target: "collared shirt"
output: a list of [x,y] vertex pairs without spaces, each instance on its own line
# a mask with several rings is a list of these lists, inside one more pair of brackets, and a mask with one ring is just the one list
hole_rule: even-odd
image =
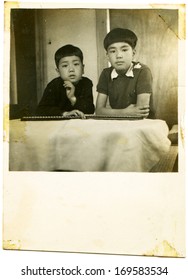
[[[128,77],[134,77],[133,70],[134,65],[132,62],[126,73],[124,74]],[[118,74],[114,68],[111,73],[111,78],[112,80],[118,77]]]
[[123,75],[118,75],[118,74],[113,67],[105,68],[101,73],[97,87],[97,91],[101,93],[105,94],[109,96],[109,100],[110,106],[114,109],[122,109],[127,107],[131,104],[136,104],[137,95],[143,93],[152,93],[152,75],[150,69],[145,65],[138,62],[132,62],[127,72]]

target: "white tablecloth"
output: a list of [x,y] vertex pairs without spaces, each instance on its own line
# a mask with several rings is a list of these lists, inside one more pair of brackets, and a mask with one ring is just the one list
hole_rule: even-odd
[[9,165],[11,171],[55,171],[59,170],[70,171],[106,171],[141,172],[147,172],[160,160],[161,156],[168,151],[171,143],[168,138],[168,127],[165,121],[145,119],[136,121],[112,120],[98,120],[90,119],[84,120],[76,119],[78,120],[56,121],[29,121],[25,122],[18,120],[14,120],[10,121]]

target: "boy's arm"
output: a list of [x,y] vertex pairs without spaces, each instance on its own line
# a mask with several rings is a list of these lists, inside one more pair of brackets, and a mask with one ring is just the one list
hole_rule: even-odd
[[137,101],[136,106],[139,107],[148,107],[149,109],[150,103],[150,98],[151,94],[149,93],[140,93],[142,94],[138,94],[137,97]]
[[143,106],[144,107],[139,107],[133,104],[129,105],[127,108],[119,109],[106,108],[107,98],[108,97],[107,95],[102,93],[98,93],[97,101],[96,106],[96,114],[98,115],[102,115],[121,116],[134,116],[146,118],[148,116],[149,112],[148,105],[147,107]]
[[152,74],[149,68],[145,65],[141,70],[139,74],[138,79],[136,85],[137,99],[136,106],[141,107],[148,107],[150,110],[148,118],[149,117],[154,117],[153,106],[151,97],[152,95],[152,87],[153,81]]
[[62,114],[61,110],[57,101],[57,97],[55,93],[56,91],[52,85],[50,84],[49,86],[48,84],[44,91],[42,98],[37,107],[36,111],[36,115],[49,116],[53,116],[60,115]]
[[95,107],[93,103],[93,93],[92,89],[93,85],[91,81],[92,80],[86,79],[83,80],[82,88],[78,88],[78,95],[76,93],[76,101],[73,107],[73,109],[76,109],[84,113],[85,114],[93,114],[95,110]]
[[98,93],[96,104],[96,114],[99,115],[121,115],[123,113],[122,110],[123,109],[118,109],[106,108],[107,100],[108,96],[107,95],[102,93]]
[[69,81],[64,81],[64,86],[66,90],[66,93],[67,97],[71,103],[72,106],[74,106],[76,102],[75,91],[75,86]]

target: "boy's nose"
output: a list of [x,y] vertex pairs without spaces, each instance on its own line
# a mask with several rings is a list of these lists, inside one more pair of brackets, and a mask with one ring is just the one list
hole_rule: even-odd
[[72,66],[69,67],[69,72],[74,72],[74,67]]
[[122,52],[117,52],[116,56],[117,58],[121,58],[122,56]]

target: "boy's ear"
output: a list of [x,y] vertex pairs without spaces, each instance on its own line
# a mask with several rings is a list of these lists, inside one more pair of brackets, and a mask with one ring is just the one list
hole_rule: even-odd
[[133,52],[133,57],[136,53],[136,49],[134,47]]
[[59,70],[60,69],[56,68],[56,71],[59,75]]
[[108,64],[109,68],[111,64],[109,57],[108,52],[106,52],[106,56]]
[[82,74],[84,74],[84,70],[85,66],[83,63],[82,68]]
[[109,60],[108,51],[107,53],[106,51],[106,57],[109,62]]

